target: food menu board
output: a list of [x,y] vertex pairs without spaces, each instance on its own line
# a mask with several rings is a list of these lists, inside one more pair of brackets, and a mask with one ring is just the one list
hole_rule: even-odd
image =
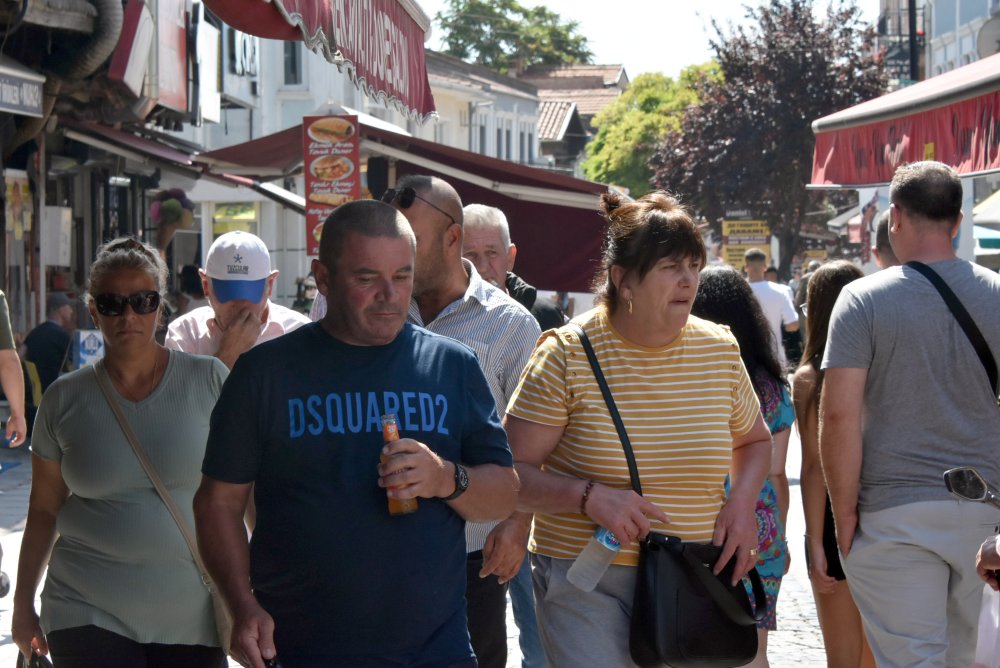
[[306,239],[307,255],[318,256],[323,222],[333,209],[346,202],[359,199],[361,195],[361,178],[359,160],[358,116],[346,115],[331,116],[312,116],[303,118],[304,167],[306,198]]

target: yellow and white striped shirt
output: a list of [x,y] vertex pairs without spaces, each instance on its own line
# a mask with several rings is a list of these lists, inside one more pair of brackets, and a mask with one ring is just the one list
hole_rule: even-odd
[[[627,341],[613,329],[602,306],[574,319],[586,330],[619,410],[634,451],[644,497],[661,507],[672,519],[668,525],[653,521],[653,530],[691,541],[709,542],[725,497],[723,485],[731,463],[733,438],[748,433],[760,412],[758,400],[741,360],[737,343],[727,328],[691,316],[677,339],[664,348],[646,348]],[[631,489],[626,459],[612,420],[578,337],[565,327],[544,333],[508,406],[508,414],[539,424],[565,427],[562,437],[542,468],[549,473],[592,480],[617,489]],[[556,558],[576,558],[597,527],[590,518],[577,513],[535,514],[529,550]],[[616,564],[637,565],[638,555],[636,543],[623,547]]]

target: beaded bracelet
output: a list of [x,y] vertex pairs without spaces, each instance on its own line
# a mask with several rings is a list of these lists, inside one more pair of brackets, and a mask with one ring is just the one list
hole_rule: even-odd
[[580,513],[586,516],[587,514],[585,508],[588,499],[596,482],[593,480],[588,480],[582,495],[580,506]]

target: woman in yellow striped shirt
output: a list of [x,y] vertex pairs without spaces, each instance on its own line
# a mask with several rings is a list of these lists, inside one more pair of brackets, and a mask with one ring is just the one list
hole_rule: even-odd
[[[587,333],[620,412],[635,455],[644,496],[632,492],[624,451],[578,338],[566,327],[543,334],[510,403],[505,424],[522,484],[519,509],[535,513],[530,543],[540,636],[551,666],[631,666],[628,639],[639,540],[652,531],[724,546],[716,571],[736,555],[736,574],[743,575],[754,563],[757,546],[755,503],[770,464],[771,439],[734,338],[726,328],[689,316],[706,256],[701,234],[688,213],[666,193],[652,193],[631,204],[613,193],[602,196],[602,208],[609,224],[602,271],[597,280],[598,307],[574,319]],[[612,531],[623,546],[593,592],[585,592],[568,583],[565,573],[599,526]],[[723,483],[730,472],[732,490],[727,500]]]

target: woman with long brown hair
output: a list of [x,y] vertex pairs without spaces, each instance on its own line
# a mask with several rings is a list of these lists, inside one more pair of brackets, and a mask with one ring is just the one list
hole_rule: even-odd
[[806,527],[806,557],[829,668],[875,667],[874,659],[865,639],[860,616],[849,590],[839,558],[831,508],[819,457],[819,401],[822,390],[823,372],[820,366],[826,344],[831,313],[837,298],[844,286],[863,276],[863,272],[849,261],[840,260],[824,264],[811,275],[803,311],[806,317],[806,338],[801,363],[793,377],[793,397],[802,447],[802,464],[800,484]]
[[782,579],[789,565],[785,531],[789,502],[789,484],[785,471],[787,448],[795,417],[784,371],[773,342],[773,335],[765,315],[749,283],[734,269],[726,264],[707,268],[701,272],[699,288],[692,311],[693,315],[729,327],[739,346],[741,356],[761,405],[761,412],[772,435],[773,445],[770,469],[756,504],[759,553],[755,565],[763,584],[768,603],[763,616],[758,622],[758,655],[748,668],[766,668],[769,664],[767,657],[768,632],[777,629],[777,600]]

